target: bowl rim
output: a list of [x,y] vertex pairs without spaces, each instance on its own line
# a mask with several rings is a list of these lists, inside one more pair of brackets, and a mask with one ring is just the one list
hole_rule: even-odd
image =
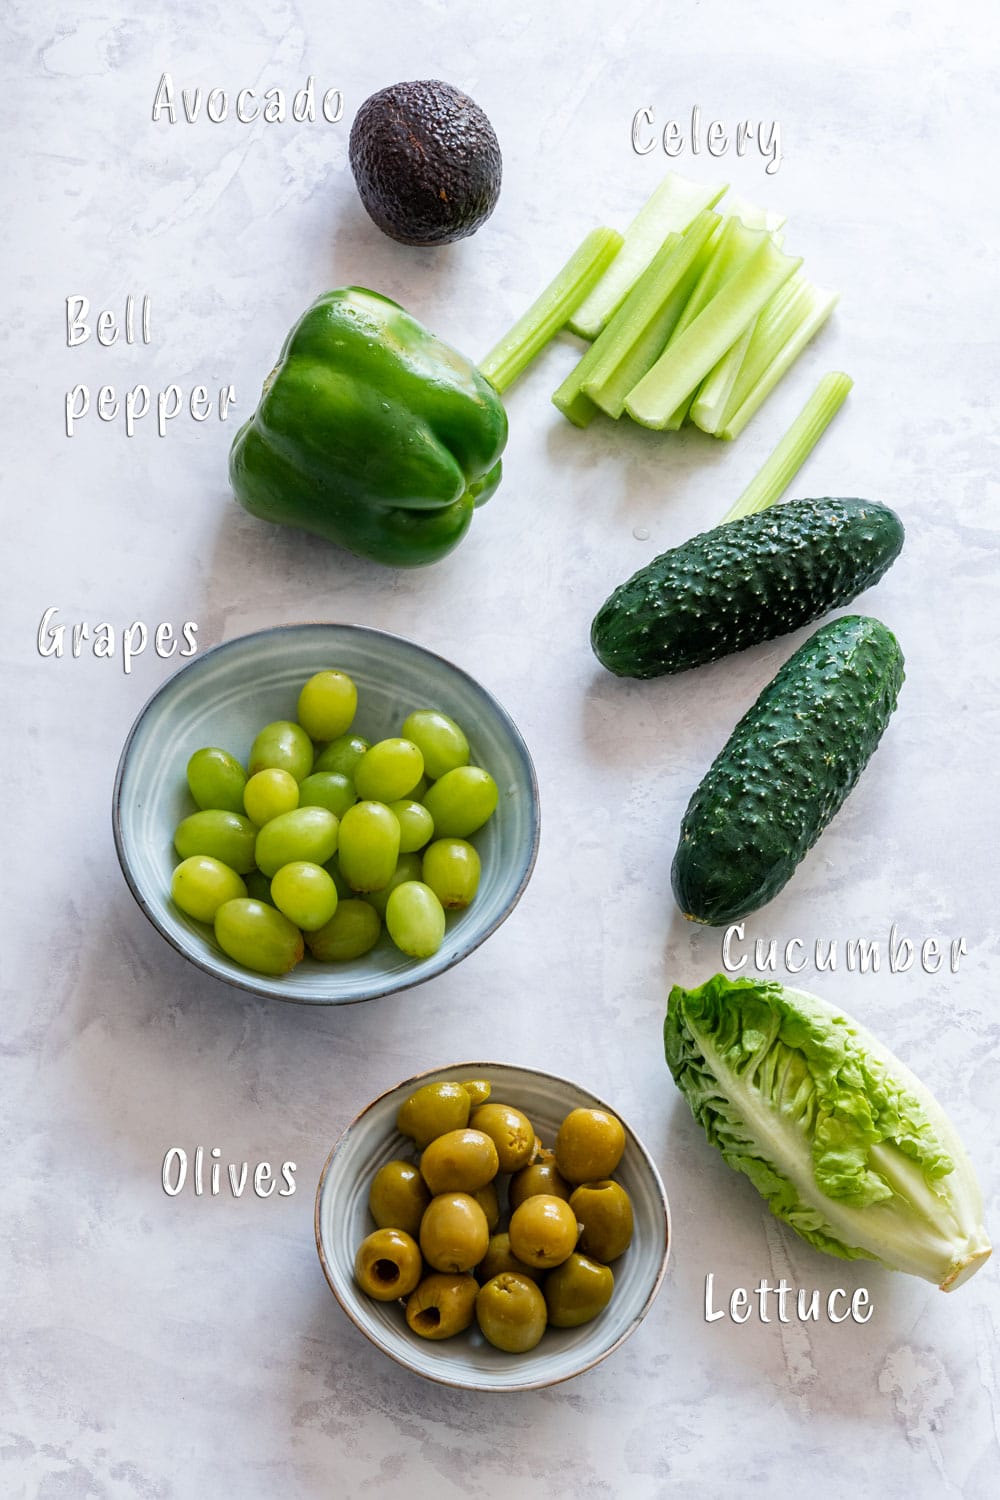
[[[314,1233],[317,1251],[325,1279],[338,1304],[349,1319],[375,1347],[401,1367],[424,1378],[452,1388],[479,1391],[500,1395],[546,1388],[563,1383],[596,1367],[620,1347],[645,1318],[661,1288],[668,1266],[672,1244],[672,1228],[669,1202],[660,1173],[649,1151],[621,1113],[579,1082],[542,1069],[510,1063],[477,1060],[451,1063],[424,1070],[381,1091],[344,1128],[325,1160],[317,1186],[314,1207]],[[340,1293],[326,1255],[321,1229],[321,1204],[328,1175],[336,1157],[360,1122],[386,1098],[401,1088],[422,1083],[458,1071],[467,1072],[470,1077],[488,1076],[491,1071],[514,1071],[561,1084],[588,1096],[595,1106],[615,1115],[622,1123],[627,1139],[631,1139],[651,1176],[663,1222],[664,1249],[658,1270],[641,1308],[611,1344],[593,1358],[564,1374],[499,1386],[471,1379],[467,1380],[432,1373],[388,1347],[354,1313]]]
[[[503,923],[519,903],[534,870],[540,842],[540,799],[537,777],[530,751],[512,716],[489,689],[465,669],[435,651],[410,638],[377,627],[344,621],[316,620],[283,623],[247,633],[206,648],[172,673],[154,690],[136,714],[122,747],[114,779],[112,799],[112,829],[117,860],[132,896],[151,925],[174,950],[217,982],[269,999],[311,1007],[338,1007],[358,1004],[414,988],[448,971],[481,946]],[[445,962],[412,979],[404,973],[357,996],[325,998],[282,993],[263,976],[259,982],[218,972],[193,951],[189,951],[160,921],[154,907],[146,900],[134,876],[122,829],[122,787],[132,744],[142,723],[159,699],[171,690],[181,676],[211,659],[248,643],[287,632],[309,631],[318,628],[335,628],[401,644],[443,665],[487,697],[513,740],[527,770],[531,817],[531,840],[525,869],[517,888],[500,914],[470,943]]]

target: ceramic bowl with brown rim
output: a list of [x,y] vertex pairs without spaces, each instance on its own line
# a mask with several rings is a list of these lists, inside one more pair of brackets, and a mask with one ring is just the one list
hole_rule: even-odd
[[[324,1274],[343,1311],[377,1348],[404,1367],[445,1385],[472,1390],[523,1391],[556,1384],[590,1369],[617,1349],[642,1321],[658,1291],[666,1271],[669,1243],[669,1209],[663,1185],[652,1158],[615,1105],[604,1102],[577,1083],[546,1073],[505,1064],[472,1062],[440,1068],[405,1080],[370,1103],[349,1126],[326,1160],[317,1191],[315,1214],[316,1243]],[[612,1299],[595,1320],[575,1328],[547,1328],[538,1346],[525,1354],[511,1354],[489,1345],[475,1325],[447,1340],[425,1340],[409,1329],[402,1302],[376,1302],[361,1291],[354,1278],[354,1261],[359,1244],[375,1227],[368,1208],[368,1193],[374,1174],[392,1159],[417,1159],[413,1142],[398,1132],[395,1123],[400,1105],[425,1082],[486,1078],[492,1086],[491,1099],[523,1110],[546,1145],[553,1145],[560,1122],[574,1108],[599,1108],[615,1113],[625,1126],[626,1148],[614,1177],[631,1197],[635,1227],[629,1248],[612,1265],[615,1283]]]

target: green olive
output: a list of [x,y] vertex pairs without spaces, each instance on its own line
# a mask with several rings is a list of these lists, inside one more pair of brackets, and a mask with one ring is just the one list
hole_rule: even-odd
[[624,1150],[625,1136],[623,1127],[616,1117],[601,1109],[576,1108],[562,1122],[557,1135],[555,1150],[557,1164],[562,1175],[567,1181],[576,1184],[609,1178],[621,1159]]
[[504,1231],[491,1235],[486,1254],[476,1269],[476,1276],[480,1283],[484,1283],[502,1272],[511,1271],[528,1277],[537,1283],[541,1279],[543,1272],[538,1268],[529,1266],[516,1258],[510,1248],[509,1234]]
[[432,1194],[438,1194],[450,1191],[460,1191],[472,1194],[492,1181],[498,1170],[498,1152],[490,1136],[477,1129],[468,1128],[450,1131],[435,1138],[428,1146],[421,1157],[420,1170]]
[[414,1164],[400,1160],[392,1160],[381,1167],[373,1178],[369,1192],[369,1209],[378,1228],[397,1228],[417,1239],[423,1214],[430,1201],[430,1193],[418,1169]]
[[631,1241],[633,1229],[633,1212],[628,1194],[618,1183],[611,1180],[604,1180],[584,1184],[576,1188],[568,1200],[582,1229],[578,1247],[583,1254],[603,1263],[612,1261],[622,1254]]
[[492,1181],[475,1191],[472,1195],[483,1210],[491,1235],[496,1230],[500,1217],[500,1207],[496,1184]]
[[485,1079],[464,1080],[462,1086],[469,1094],[472,1108],[476,1108],[487,1102],[491,1094],[491,1084]]
[[423,1271],[420,1251],[413,1237],[405,1232],[392,1228],[380,1228],[365,1238],[357,1250],[355,1261],[355,1277],[362,1291],[378,1301],[389,1301],[408,1296],[418,1285]]
[[449,1272],[468,1272],[482,1260],[489,1243],[489,1230],[486,1216],[482,1208],[471,1195],[460,1191],[435,1196],[425,1211],[421,1222],[419,1240],[424,1257],[435,1270]]
[[566,1201],[551,1195],[539,1195],[527,1198],[512,1214],[509,1226],[510,1245],[514,1254],[529,1265],[544,1268],[556,1267],[573,1252],[578,1237],[578,1227],[575,1215]]
[[513,1175],[509,1184],[509,1201],[512,1212],[527,1198],[541,1194],[552,1196],[568,1201],[571,1195],[572,1189],[561,1176],[553,1161],[532,1162]]
[[478,1285],[473,1275],[436,1273],[425,1276],[406,1303],[406,1319],[411,1330],[423,1338],[434,1340],[445,1339],[463,1331],[471,1325],[474,1315]]
[[575,1327],[590,1321],[607,1305],[613,1292],[614,1278],[610,1268],[579,1253],[574,1253],[546,1278],[544,1292],[549,1322],[556,1327]]
[[517,1353],[527,1352],[537,1345],[545,1330],[547,1319],[546,1302],[539,1287],[528,1277],[508,1271],[494,1277],[481,1287],[476,1299],[476,1316],[480,1329],[489,1343],[502,1350]]
[[424,1149],[438,1136],[455,1129],[462,1129],[467,1125],[471,1107],[469,1095],[461,1084],[447,1081],[425,1084],[404,1102],[397,1115],[397,1129],[414,1140],[420,1149]]
[[473,1128],[484,1132],[493,1140],[498,1154],[500,1170],[504,1172],[515,1172],[529,1161],[534,1149],[535,1132],[527,1117],[519,1110],[500,1103],[487,1103],[476,1109],[469,1120]]

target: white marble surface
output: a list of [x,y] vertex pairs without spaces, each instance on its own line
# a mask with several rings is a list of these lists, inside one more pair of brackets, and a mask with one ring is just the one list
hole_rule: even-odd
[[[74,5],[10,0],[3,15],[5,128],[4,509],[5,938],[2,1011],[3,1221],[6,1267],[0,1279],[0,1489],[13,1500],[201,1500],[205,1497],[627,1497],[819,1494],[987,1500],[999,1481],[996,1270],[989,1267],[948,1301],[928,1284],[821,1257],[786,1232],[704,1143],[667,1076],[658,1039],[668,984],[702,980],[719,967],[719,934],[687,928],[672,909],[667,872],[681,812],[700,771],[795,641],[785,639],[678,681],[623,685],[598,669],[586,644],[590,617],[611,587],[653,554],[718,519],[823,370],[845,367],[857,381],[850,403],[801,478],[799,493],[871,494],[898,506],[910,530],[904,556],[864,605],[899,632],[909,671],[898,714],[864,782],[783,895],[750,924],[755,936],[965,936],[970,952],[958,975],[820,975],[813,986],[873,1027],[937,1090],[970,1145],[997,1229],[999,1055],[996,992],[996,321],[998,208],[989,168],[998,125],[996,8],[853,0],[820,9],[779,0],[670,7],[577,0],[538,7],[294,3]],[[261,1003],[203,977],[168,949],[134,906],[114,861],[108,806],[117,754],[135,713],[174,663],[40,659],[34,631],[49,604],[68,622],[197,621],[204,646],[268,624],[316,617],[357,620],[413,636],[478,674],[516,716],[537,761],[544,828],[536,875],[512,920],[458,970],[419,990],[339,1013]],[[475,357],[484,352],[594,221],[626,222],[669,164],[629,150],[631,114],[647,103],[668,114],[780,119],[784,161],[774,177],[753,157],[721,164],[740,191],[790,214],[789,245],[844,296],[835,320],[737,445],[562,423],[547,398],[574,355],[556,345],[512,392],[505,483],[457,554],[434,569],[398,576],[248,518],[230,501],[224,465],[234,423],[176,421],[166,439],[89,420],[71,442],[62,434],[62,395],[73,382],[233,384],[244,416],[287,328],[318,290],[352,280],[381,288]],[[473,1054],[553,1068],[620,1102],[661,1163],[676,1221],[671,1272],[653,1312],[617,1356],[564,1388],[504,1400],[458,1395],[394,1368],[348,1324],[326,1289],[312,1244],[312,1192],[329,1145],[361,1104],[411,1071]],[[495,216],[474,239],[440,252],[403,249],[380,236],[361,211],[346,163],[347,125],[364,96],[391,80],[432,75],[467,88],[492,117],[505,153],[505,187]],[[164,69],[181,85],[343,87],[341,126],[152,125],[152,96]],[[877,1310],[866,1327],[705,1324],[701,1291],[707,1270],[728,1287],[782,1274],[801,1287],[868,1286]],[[166,1198],[158,1176],[166,1147],[201,1144],[233,1160],[297,1161],[299,1191],[283,1200]],[[116,308],[130,291],[152,296],[152,345],[66,348],[62,306],[70,293]]]

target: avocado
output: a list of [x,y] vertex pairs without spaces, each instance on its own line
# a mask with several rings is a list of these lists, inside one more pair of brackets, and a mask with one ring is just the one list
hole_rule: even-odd
[[363,205],[376,225],[389,236],[405,244],[434,245],[447,243],[472,235],[492,213],[500,191],[502,166],[499,144],[487,116],[471,98],[440,79],[400,82],[371,95],[359,108],[350,133],[349,161]]

